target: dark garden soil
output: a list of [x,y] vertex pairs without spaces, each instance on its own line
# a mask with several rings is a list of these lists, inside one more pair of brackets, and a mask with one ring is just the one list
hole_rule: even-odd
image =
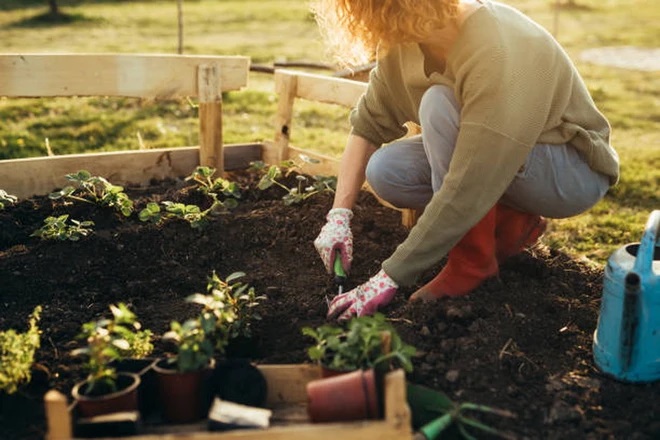
[[[80,360],[70,356],[82,323],[107,315],[109,303],[126,302],[145,326],[159,336],[169,328],[170,321],[191,318],[195,308],[183,300],[189,294],[205,291],[208,276],[214,271],[222,278],[237,270],[247,273],[243,280],[268,298],[258,307],[263,319],[254,325],[260,343],[251,356],[258,363],[305,363],[305,348],[312,342],[301,334],[300,327],[322,325],[328,307],[323,297],[337,293],[330,276],[325,273],[312,243],[322,225],[333,195],[319,194],[298,205],[285,206],[280,189],[257,190],[254,176],[244,173],[231,177],[243,187],[243,199],[231,213],[217,217],[201,232],[182,221],[171,221],[159,226],[139,222],[135,214],[125,219],[112,210],[81,203],[66,206],[42,196],[24,200],[0,212],[0,331],[12,328],[25,331],[28,316],[36,305],[44,306],[40,327],[43,333],[31,384],[12,396],[0,396],[0,439],[42,439],[46,431],[42,396],[51,387],[68,395],[74,382],[84,377]],[[513,420],[488,417],[481,419],[521,439],[660,439],[660,384],[623,384],[601,374],[592,361],[592,335],[596,326],[602,286],[603,270],[542,245],[513,258],[502,267],[499,278],[490,280],[469,296],[422,304],[406,302],[414,287],[401,289],[395,301],[383,310],[407,342],[419,349],[409,381],[443,390],[456,400],[485,404],[512,411],[517,417]],[[382,206],[366,191],[360,198],[354,216],[355,260],[347,289],[369,279],[407,234],[399,213]],[[45,242],[30,236],[47,215],[67,213],[74,219],[96,221],[95,233],[78,241]],[[126,188],[139,211],[148,201],[171,200],[197,204],[205,200],[188,182],[166,181],[147,188]],[[162,340],[155,339],[155,355],[163,354]],[[420,281],[425,281],[435,274],[429,271]]]

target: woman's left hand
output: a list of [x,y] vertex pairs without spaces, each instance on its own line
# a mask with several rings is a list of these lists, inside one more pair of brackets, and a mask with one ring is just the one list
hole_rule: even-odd
[[375,313],[380,306],[384,306],[390,303],[397,291],[398,285],[381,269],[376,275],[371,278],[365,283],[346,293],[339,295],[333,299],[329,306],[327,317],[332,319],[338,315],[338,320],[345,320],[355,316],[371,315]]

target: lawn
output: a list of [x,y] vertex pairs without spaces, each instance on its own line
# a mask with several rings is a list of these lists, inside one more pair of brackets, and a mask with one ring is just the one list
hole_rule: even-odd
[[[655,0],[578,0],[575,7],[564,5],[557,14],[552,0],[513,0],[508,2],[533,18],[555,35],[578,65],[596,102],[611,122],[613,143],[621,156],[622,179],[603,201],[587,213],[570,219],[553,221],[545,240],[551,246],[602,264],[614,249],[628,242],[638,241],[644,224],[651,210],[660,208],[660,133],[656,128],[660,118],[660,78],[657,72],[645,72],[583,63],[580,59],[581,50],[604,46],[627,46],[654,47],[660,32],[660,6]],[[123,149],[195,145],[197,141],[196,109],[194,103],[185,100],[145,106],[137,99],[0,99],[0,159],[45,155],[47,143],[55,154]],[[48,20],[46,1],[24,0],[4,0],[0,6],[0,39],[6,52],[122,52],[177,53],[179,45],[176,1],[59,1],[67,20],[60,22]],[[279,61],[304,61],[332,65],[332,61],[326,57],[313,19],[304,1],[264,0],[201,0],[183,2],[183,54],[233,54],[250,56],[253,64],[271,65]],[[260,141],[273,138],[272,120],[276,106],[270,74],[253,72],[246,90],[228,94],[224,100],[226,128],[225,141],[229,143]],[[348,127],[346,109],[302,103],[297,105],[292,140],[294,144],[339,157]]]

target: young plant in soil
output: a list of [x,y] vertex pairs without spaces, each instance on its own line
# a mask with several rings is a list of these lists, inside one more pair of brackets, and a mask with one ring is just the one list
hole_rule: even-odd
[[313,338],[316,343],[308,348],[307,353],[310,359],[331,370],[346,371],[371,368],[382,369],[402,368],[407,372],[411,372],[413,368],[412,359],[416,351],[414,347],[403,342],[399,334],[380,312],[370,316],[355,317],[344,324],[325,324],[317,328],[305,327],[302,330],[303,335]]
[[[298,204],[315,195],[325,191],[329,191],[334,192],[336,188],[336,176],[312,176],[313,181],[310,184],[307,177],[302,174],[302,169],[305,163],[318,163],[319,161],[304,155],[300,155],[301,162],[296,162],[292,160],[283,161],[280,165],[271,165],[268,169],[262,161],[256,161],[251,163],[251,169],[255,170],[263,174],[257,186],[261,190],[265,190],[275,185],[286,191],[282,199],[286,205]],[[296,185],[290,187],[280,181],[297,171],[301,173],[296,176]]]
[[73,356],[86,356],[87,381],[88,385],[85,389],[84,395],[101,395],[116,391],[116,384],[117,372],[111,363],[128,358],[142,358],[147,356],[154,350],[151,341],[153,333],[149,330],[141,330],[141,325],[136,316],[125,304],[120,303],[110,306],[112,317],[84,323],[78,338],[86,342],[86,346],[72,351]]
[[[213,194],[219,196],[231,197],[233,199],[226,199],[225,204],[229,203],[230,205],[237,202],[235,201],[241,197],[239,188],[237,184],[221,177],[212,178],[216,171],[216,168],[202,166],[198,166],[186,179],[188,181],[194,181],[198,186],[198,190],[204,194],[209,195]],[[227,206],[230,208],[234,206]]]
[[6,207],[14,204],[18,201],[17,197],[9,194],[4,190],[0,189],[0,210],[2,210]]
[[22,384],[30,383],[32,367],[36,350],[40,347],[40,336],[41,332],[38,327],[38,323],[42,310],[41,306],[37,306],[30,315],[29,320],[29,327],[25,333],[19,333],[12,329],[5,331],[0,331],[0,391],[9,394],[15,393]]
[[[213,272],[207,284],[207,294],[195,293],[186,298],[187,302],[197,304],[202,307],[199,315],[182,323],[175,321],[171,322],[170,330],[162,336],[165,341],[171,341],[176,347],[176,355],[170,359],[170,363],[176,363],[177,371],[182,372],[196,371],[208,365],[216,352],[223,353],[231,335],[236,333],[237,329],[236,325],[238,314],[242,313],[245,320],[245,311],[243,306],[250,297],[240,300],[232,295],[232,289],[241,290],[242,285],[231,282],[244,274],[236,273],[229,276],[224,282]],[[256,295],[251,299],[256,302]]]
[[149,202],[146,206],[138,215],[139,219],[144,222],[150,222],[156,224],[162,224],[165,220],[180,219],[188,222],[191,227],[195,229],[202,229],[209,223],[210,217],[228,212],[229,206],[235,207],[237,202],[233,199],[228,199],[223,202],[218,199],[216,194],[210,193],[213,203],[208,209],[202,210],[198,205],[190,205],[169,201],[164,201],[160,203],[165,207],[165,211],[162,211],[160,206],[154,202]]
[[[235,316],[229,327],[229,339],[240,338],[238,337],[249,338],[253,337],[252,328],[253,321],[261,320],[261,316],[254,309],[259,305],[261,300],[268,298],[264,295],[257,295],[253,287],[236,280],[245,276],[245,272],[235,272],[227,276],[225,280],[220,279],[214,270],[209,278],[207,286],[207,295],[212,296],[216,300],[226,303],[233,312]],[[207,301],[202,299],[203,302]]]
[[43,226],[32,233],[31,236],[40,238],[43,240],[77,241],[81,238],[88,235],[92,232],[93,221],[81,221],[69,218],[69,214],[64,214],[57,217],[50,216],[45,219]]
[[178,321],[172,321],[170,325],[170,330],[163,335],[163,340],[172,342],[176,347],[176,355],[168,359],[168,363],[175,366],[176,370],[182,373],[198,371],[208,366],[213,358],[215,351],[214,343],[211,336],[214,330],[212,326],[203,323],[201,317],[198,317],[193,319],[189,319],[182,323]]
[[74,200],[111,207],[118,211],[126,217],[130,216],[134,210],[134,206],[133,202],[125,192],[123,187],[111,184],[107,179],[99,176],[94,176],[86,170],[81,170],[76,173],[68,174],[64,177],[74,184],[65,187],[58,191],[49,194],[49,198],[53,200],[66,199]]

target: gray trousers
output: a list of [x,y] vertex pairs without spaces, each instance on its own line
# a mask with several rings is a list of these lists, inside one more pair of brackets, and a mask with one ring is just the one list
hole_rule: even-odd
[[[451,89],[445,86],[437,85],[431,87],[423,96],[419,112],[422,134],[398,140],[379,149],[371,156],[366,169],[367,181],[378,195],[396,207],[423,210],[435,192],[440,188],[449,168],[459,129],[460,109]],[[590,208],[604,196],[610,185],[607,177],[592,170],[571,145],[536,144],[532,149],[523,168],[515,177],[499,201],[519,210],[551,218],[564,218],[576,215]]]

